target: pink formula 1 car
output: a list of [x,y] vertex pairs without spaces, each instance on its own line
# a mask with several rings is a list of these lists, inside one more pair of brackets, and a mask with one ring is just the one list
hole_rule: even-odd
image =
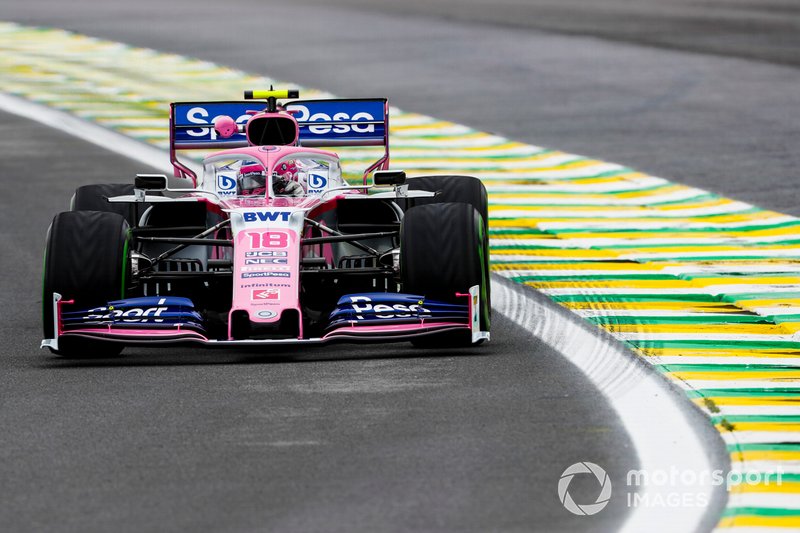
[[[388,108],[386,99],[338,100],[299,100],[297,91],[246,91],[245,101],[173,103],[170,110],[170,151],[176,179],[147,174],[137,175],[134,185],[108,184],[79,187],[69,210],[55,216],[47,236],[43,294],[44,346],[57,354],[74,357],[117,354],[125,345],[190,343],[212,346],[240,346],[323,343],[333,341],[410,341],[421,346],[465,346],[489,339],[490,319],[486,191],[479,179],[461,176],[425,176],[406,180],[405,172],[388,170]],[[336,154],[318,147],[383,146],[383,156],[365,171],[362,185],[347,185]],[[216,149],[203,160],[202,172],[179,159],[179,150]],[[169,181],[190,184],[181,188],[168,188]]]

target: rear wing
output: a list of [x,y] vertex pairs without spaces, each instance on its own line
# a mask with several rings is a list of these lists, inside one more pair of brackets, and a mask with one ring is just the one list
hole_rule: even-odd
[[[284,105],[285,109],[293,115],[299,126],[298,145],[308,147],[337,147],[384,146],[384,155],[364,171],[364,183],[371,172],[377,169],[387,169],[389,164],[388,117],[388,100],[383,99],[372,99],[293,100]],[[243,127],[253,114],[263,111],[267,102],[251,101],[179,102],[170,104],[170,157],[177,176],[188,177],[196,181],[196,174],[177,159],[176,151],[196,149],[225,149],[249,146]],[[220,116],[231,116],[240,126],[240,132],[228,138],[220,137],[214,129],[213,122]]]

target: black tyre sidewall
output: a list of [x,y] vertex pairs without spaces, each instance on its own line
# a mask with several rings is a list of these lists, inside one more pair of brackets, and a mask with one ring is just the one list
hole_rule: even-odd
[[97,211],[115,213],[119,214],[127,220],[130,226],[137,221],[131,220],[132,214],[131,208],[132,204],[124,203],[112,203],[107,201],[107,198],[118,196],[133,195],[134,187],[132,184],[92,184],[79,187],[76,189],[71,207],[71,211]]
[[414,198],[414,205],[419,206],[437,203],[467,203],[473,206],[483,218],[484,224],[488,224],[488,195],[485,187],[480,179],[471,176],[453,175],[432,175],[409,178],[407,182],[409,190],[423,190],[437,192],[436,196],[427,198]]
[[[425,198],[415,198],[412,205],[419,206],[440,203],[449,203],[453,202],[468,203],[476,209],[483,219],[483,225],[486,241],[485,268],[488,276],[490,272],[490,262],[488,240],[488,194],[482,181],[477,177],[462,175],[431,175],[411,178],[407,181],[410,190],[423,190],[437,192],[436,196]],[[487,308],[491,310],[491,299],[490,291],[486,291],[486,300]]]
[[488,251],[482,216],[468,203],[438,203],[414,207],[406,212],[401,228],[401,277],[404,292],[421,295],[427,298],[463,304],[464,299],[455,297],[456,292],[466,293],[472,285],[479,285],[481,292],[481,330],[490,331],[490,308],[489,304],[490,290],[486,255]]
[[[124,284],[129,277],[126,253],[129,228],[127,221],[119,214],[107,212],[89,211],[74,211],[57,214],[49,228],[46,246],[43,282],[43,331],[45,338],[54,338],[54,330],[52,300],[54,291],[60,294],[64,300],[76,300],[71,309],[86,309],[105,305],[110,301],[124,297]],[[76,344],[82,347],[93,346],[91,339]]]

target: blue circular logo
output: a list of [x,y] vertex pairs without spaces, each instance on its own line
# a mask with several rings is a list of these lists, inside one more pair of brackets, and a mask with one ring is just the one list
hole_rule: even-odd
[[319,189],[327,187],[327,178],[323,176],[314,174],[310,174],[308,180],[309,188],[315,189]]
[[236,180],[229,176],[222,175],[218,175],[217,180],[218,189],[225,191],[234,189],[236,186]]

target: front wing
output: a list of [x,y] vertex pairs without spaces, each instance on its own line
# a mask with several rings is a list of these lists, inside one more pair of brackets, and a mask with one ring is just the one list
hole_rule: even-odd
[[444,332],[470,331],[473,343],[489,339],[489,332],[480,330],[479,315],[480,302],[479,287],[474,285],[467,293],[457,295],[467,300],[463,305],[444,304],[439,302],[424,302],[425,308],[408,302],[424,303],[420,296],[397,294],[358,294],[343,297],[332,314],[330,324],[321,337],[305,338],[213,339],[208,337],[203,327],[200,315],[193,310],[190,299],[182,298],[141,298],[109,303],[104,307],[75,312],[64,312],[62,306],[73,302],[63,300],[61,294],[53,293],[53,315],[56,333],[53,339],[43,339],[41,346],[57,351],[60,338],[75,337],[133,345],[197,344],[212,347],[288,345],[317,345],[335,342],[391,342],[404,341]]

